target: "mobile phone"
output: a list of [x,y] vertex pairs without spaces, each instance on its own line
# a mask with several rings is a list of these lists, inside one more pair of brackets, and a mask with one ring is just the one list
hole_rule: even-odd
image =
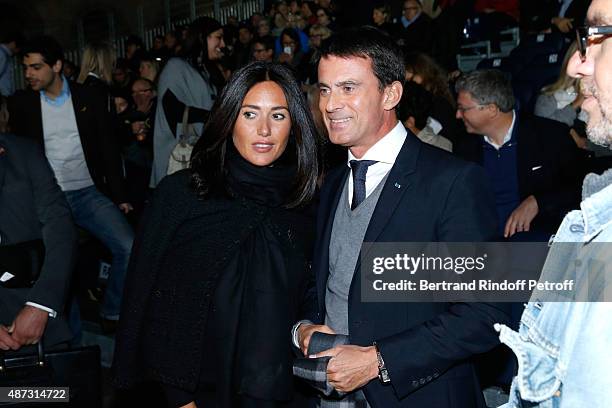
[[283,48],[283,52],[289,55],[292,55],[292,47],[288,46],[287,46]]

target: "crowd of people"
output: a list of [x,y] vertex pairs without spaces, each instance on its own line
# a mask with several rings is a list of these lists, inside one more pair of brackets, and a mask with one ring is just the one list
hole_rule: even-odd
[[[148,51],[139,37],[129,36],[121,59],[107,42],[87,44],[78,63],[65,61],[63,48],[53,37],[1,33],[0,48],[0,270],[0,350],[18,352],[42,340],[49,349],[78,345],[82,332],[73,274],[82,234],[93,236],[108,249],[113,260],[100,303],[99,321],[104,332],[114,335],[113,384],[123,390],[154,382],[170,407],[369,407],[486,407],[482,387],[496,384],[508,393],[508,408],[532,406],[606,407],[612,384],[607,374],[607,303],[546,303],[535,299],[527,304],[472,302],[426,303],[363,302],[360,257],[363,242],[553,242],[543,274],[558,274],[561,267],[608,263],[610,251],[584,248],[609,241],[610,173],[608,169],[612,128],[612,51],[608,49],[612,27],[612,1],[439,1],[405,0],[397,17],[388,4],[372,5],[370,26],[351,27],[334,1],[281,1],[241,22],[231,17],[225,25],[207,16],[156,38]],[[524,35],[552,33],[561,38],[560,76],[536,91],[533,106],[518,101],[512,76],[496,68],[459,72],[456,61],[468,18],[482,20],[480,36],[498,47],[503,28],[519,26]],[[15,90],[11,58],[21,61],[28,89]],[[554,248],[560,242],[574,242],[583,249],[567,252]]]

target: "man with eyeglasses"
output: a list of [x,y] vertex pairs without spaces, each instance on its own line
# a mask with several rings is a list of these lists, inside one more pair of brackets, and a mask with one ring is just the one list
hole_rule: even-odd
[[264,36],[266,37],[261,37],[255,40],[252,47],[253,58],[255,61],[272,62],[274,57],[275,40],[270,36]]
[[515,102],[511,85],[502,72],[497,70],[477,70],[464,75],[457,81],[455,89],[458,93],[456,117],[464,122],[467,132],[475,135],[461,139],[454,150],[461,158],[478,163],[484,167],[495,193],[499,236],[514,241],[547,241],[557,228],[566,212],[575,207],[579,200],[580,172],[576,169],[578,151],[566,125],[558,122],[517,112],[514,108]]
[[403,5],[403,11],[401,19],[401,25],[399,45],[403,47],[404,51],[419,51],[431,53],[433,44],[433,38],[434,30],[431,18],[423,12],[421,0],[406,0]]
[[[612,336],[610,282],[612,227],[612,169],[600,175],[590,174],[584,179],[580,209],[568,213],[556,234],[540,279],[553,280],[561,276],[573,276],[579,289],[589,289],[577,295],[557,299],[534,294],[523,313],[521,331],[517,333],[502,325],[496,325],[502,341],[511,347],[519,360],[519,373],[512,386],[509,401],[505,408],[526,407],[582,407],[597,408],[609,407],[612,399],[612,385],[610,343]],[[572,57],[568,66],[568,74],[581,79],[582,93],[586,96],[581,108],[588,113],[587,136],[592,142],[611,147],[612,140],[612,0],[593,0],[587,12],[587,28],[579,31],[579,49]]]

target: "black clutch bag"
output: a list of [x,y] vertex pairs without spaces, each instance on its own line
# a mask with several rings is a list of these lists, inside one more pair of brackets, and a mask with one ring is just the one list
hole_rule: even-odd
[[[69,387],[69,402],[59,405],[67,407],[81,407],[102,408],[101,383],[100,350],[99,346],[92,346],[45,352],[41,341],[35,346],[29,346],[35,350],[28,354],[0,351],[0,387]],[[58,403],[29,402],[1,404],[0,406],[31,407],[59,406]]]
[[29,241],[10,245],[0,245],[0,286],[7,288],[28,288],[32,287],[38,278],[44,261],[45,249],[42,239]]

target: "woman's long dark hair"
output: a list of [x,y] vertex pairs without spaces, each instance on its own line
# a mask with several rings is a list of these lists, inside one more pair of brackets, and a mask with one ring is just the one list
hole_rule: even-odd
[[233,130],[245,97],[249,90],[256,84],[266,81],[272,81],[281,87],[287,101],[291,122],[291,135],[294,143],[288,143],[287,148],[295,145],[297,160],[296,178],[290,200],[286,205],[287,209],[297,207],[308,202],[314,194],[318,174],[317,141],[315,125],[299,85],[288,67],[277,63],[253,62],[235,72],[214,104],[209,120],[205,127],[202,135],[193,150],[191,162],[192,185],[201,199],[217,192],[228,192],[225,180],[225,163],[227,143],[232,143]]
[[187,37],[183,42],[181,50],[178,56],[184,59],[198,71],[205,70],[210,77],[211,82],[219,91],[225,84],[225,80],[215,61],[210,60],[208,54],[208,46],[207,39],[210,34],[224,27],[215,19],[208,17],[200,17],[192,22],[189,26],[187,33]]

